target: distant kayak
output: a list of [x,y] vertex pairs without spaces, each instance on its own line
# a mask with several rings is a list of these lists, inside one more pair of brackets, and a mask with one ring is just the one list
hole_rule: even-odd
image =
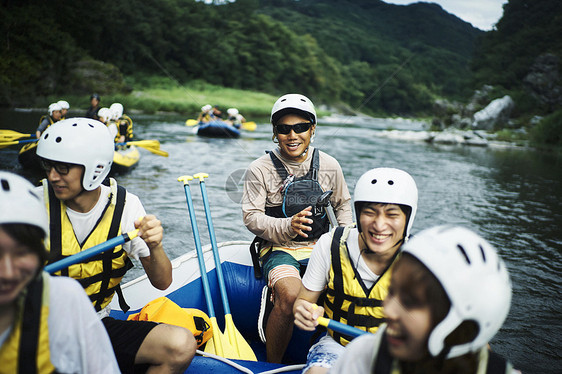
[[128,145],[128,146],[116,149],[114,152],[113,162],[112,164],[110,174],[122,174],[127,172],[131,170],[138,165],[140,158],[140,153],[138,149],[135,145]]

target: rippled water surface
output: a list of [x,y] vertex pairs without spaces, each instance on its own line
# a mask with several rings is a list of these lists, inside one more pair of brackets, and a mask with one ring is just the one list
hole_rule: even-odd
[[[367,126],[331,124],[319,126],[314,145],[339,160],[351,192],[360,175],[367,169],[384,166],[405,169],[415,178],[419,189],[419,205],[413,233],[437,224],[448,223],[462,224],[477,231],[498,248],[510,271],[514,291],[511,311],[504,325],[491,344],[493,349],[509,358],[517,367],[527,373],[560,373],[562,368],[561,276],[562,272],[562,164],[551,156],[528,150],[504,148],[478,148],[458,146],[436,146],[418,142],[386,139],[378,136],[379,130]],[[148,213],[154,213],[162,220],[166,234],[164,244],[169,256],[173,258],[194,249],[193,238],[186,206],[183,185],[176,180],[180,175],[208,172],[207,186],[217,241],[250,240],[254,237],[243,226],[239,202],[242,187],[241,175],[249,163],[275,146],[271,140],[270,125],[260,124],[255,132],[243,134],[240,139],[211,139],[194,136],[184,124],[186,118],[174,115],[156,116],[132,116],[135,121],[135,136],[139,139],[160,139],[162,148],[170,153],[170,158],[159,157],[143,150],[139,166],[131,172],[118,177],[118,182],[140,197]],[[21,114],[7,116],[4,112],[0,128],[11,128],[22,132],[34,130],[38,114]],[[17,148],[0,149],[0,168],[16,171],[34,180],[38,177],[22,170],[17,163]],[[209,243],[199,186],[196,182],[191,186],[203,244]],[[136,268],[127,273],[128,280],[143,272]],[[18,118],[18,124],[10,118]]]

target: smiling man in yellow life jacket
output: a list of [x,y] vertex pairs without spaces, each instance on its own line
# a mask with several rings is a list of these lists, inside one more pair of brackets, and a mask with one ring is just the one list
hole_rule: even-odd
[[[357,226],[339,227],[321,236],[313,249],[297,300],[294,305],[295,325],[304,330],[313,331],[318,324],[317,318],[325,313],[328,318],[374,333],[383,320],[382,302],[387,294],[390,281],[390,270],[399,254],[400,247],[408,238],[417,210],[418,193],[415,181],[409,174],[402,170],[390,168],[377,168],[368,171],[361,176],[355,187],[354,198]],[[335,362],[349,340],[339,333],[329,330],[329,333],[310,349],[307,359],[307,365],[303,371],[309,373],[326,373]],[[315,304],[326,287],[327,293],[323,307],[316,308]]]
[[84,118],[73,118],[62,121],[46,130],[39,140],[37,152],[47,176],[40,188],[50,220],[50,229],[47,247],[50,252],[50,261],[56,261],[135,229],[139,229],[138,238],[103,254],[56,273],[77,279],[85,289],[107,330],[122,372],[134,372],[135,365],[156,366],[169,372],[182,372],[187,368],[195,353],[196,344],[193,335],[184,328],[145,321],[121,321],[109,317],[109,304],[115,293],[120,291],[119,285],[124,274],[132,265],[129,257],[137,258],[142,265],[152,285],[159,289],[166,289],[172,281],[171,264],[162,245],[163,231],[161,223],[154,215],[147,215],[138,197],[128,192],[111,178],[108,185],[102,184],[111,167],[114,150],[113,138],[108,128],[100,121]]
[[45,209],[32,184],[16,174],[0,171],[0,364],[0,373],[115,373],[119,371],[110,341],[88,298],[77,281],[64,277],[52,277],[42,270],[47,254],[43,243],[48,231],[48,224]]

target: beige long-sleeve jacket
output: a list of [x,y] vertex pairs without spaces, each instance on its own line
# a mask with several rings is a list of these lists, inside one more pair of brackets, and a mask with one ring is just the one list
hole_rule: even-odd
[[[270,155],[266,154],[252,162],[246,171],[242,204],[243,217],[244,223],[251,232],[269,242],[266,246],[279,246],[293,248],[313,245],[314,241],[306,242],[291,240],[297,236],[291,228],[291,218],[278,218],[267,216],[264,208],[282,205],[282,197],[281,190],[283,182],[271,160]],[[319,155],[319,164],[318,181],[324,191],[332,190],[331,202],[339,225],[347,225],[353,222],[351,206],[351,197],[340,166],[337,160],[320,150]],[[281,160],[288,172],[297,178],[305,175],[311,167],[312,156],[314,148],[310,147],[305,161],[300,163],[284,158],[276,148],[273,152]]]

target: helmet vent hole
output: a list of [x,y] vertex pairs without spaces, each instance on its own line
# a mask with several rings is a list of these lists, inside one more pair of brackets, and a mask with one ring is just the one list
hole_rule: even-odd
[[62,141],[62,137],[57,137],[55,140],[56,143],[60,143]]
[[469,264],[471,263],[469,258],[464,248],[459,244],[458,246],[457,244],[457,247],[460,251],[464,257],[467,263]]
[[1,182],[2,189],[5,191],[9,191],[10,190],[10,186],[8,181],[4,179],[2,179]]
[[377,183],[377,179],[373,179],[371,182],[371,184],[376,184]]
[[94,127],[92,124],[88,123],[89,127],[92,128]]
[[284,102],[288,99],[284,98],[286,99],[282,99],[281,102]]
[[486,262],[486,258],[484,250],[482,246],[480,245],[479,244],[479,248],[481,252],[482,256],[483,262]]
[[71,126],[75,127],[79,124],[75,123]]
[[49,136],[49,134],[45,134],[44,139],[46,140]]
[[393,185],[394,183],[394,181],[393,180],[389,180],[388,183],[389,185]]

